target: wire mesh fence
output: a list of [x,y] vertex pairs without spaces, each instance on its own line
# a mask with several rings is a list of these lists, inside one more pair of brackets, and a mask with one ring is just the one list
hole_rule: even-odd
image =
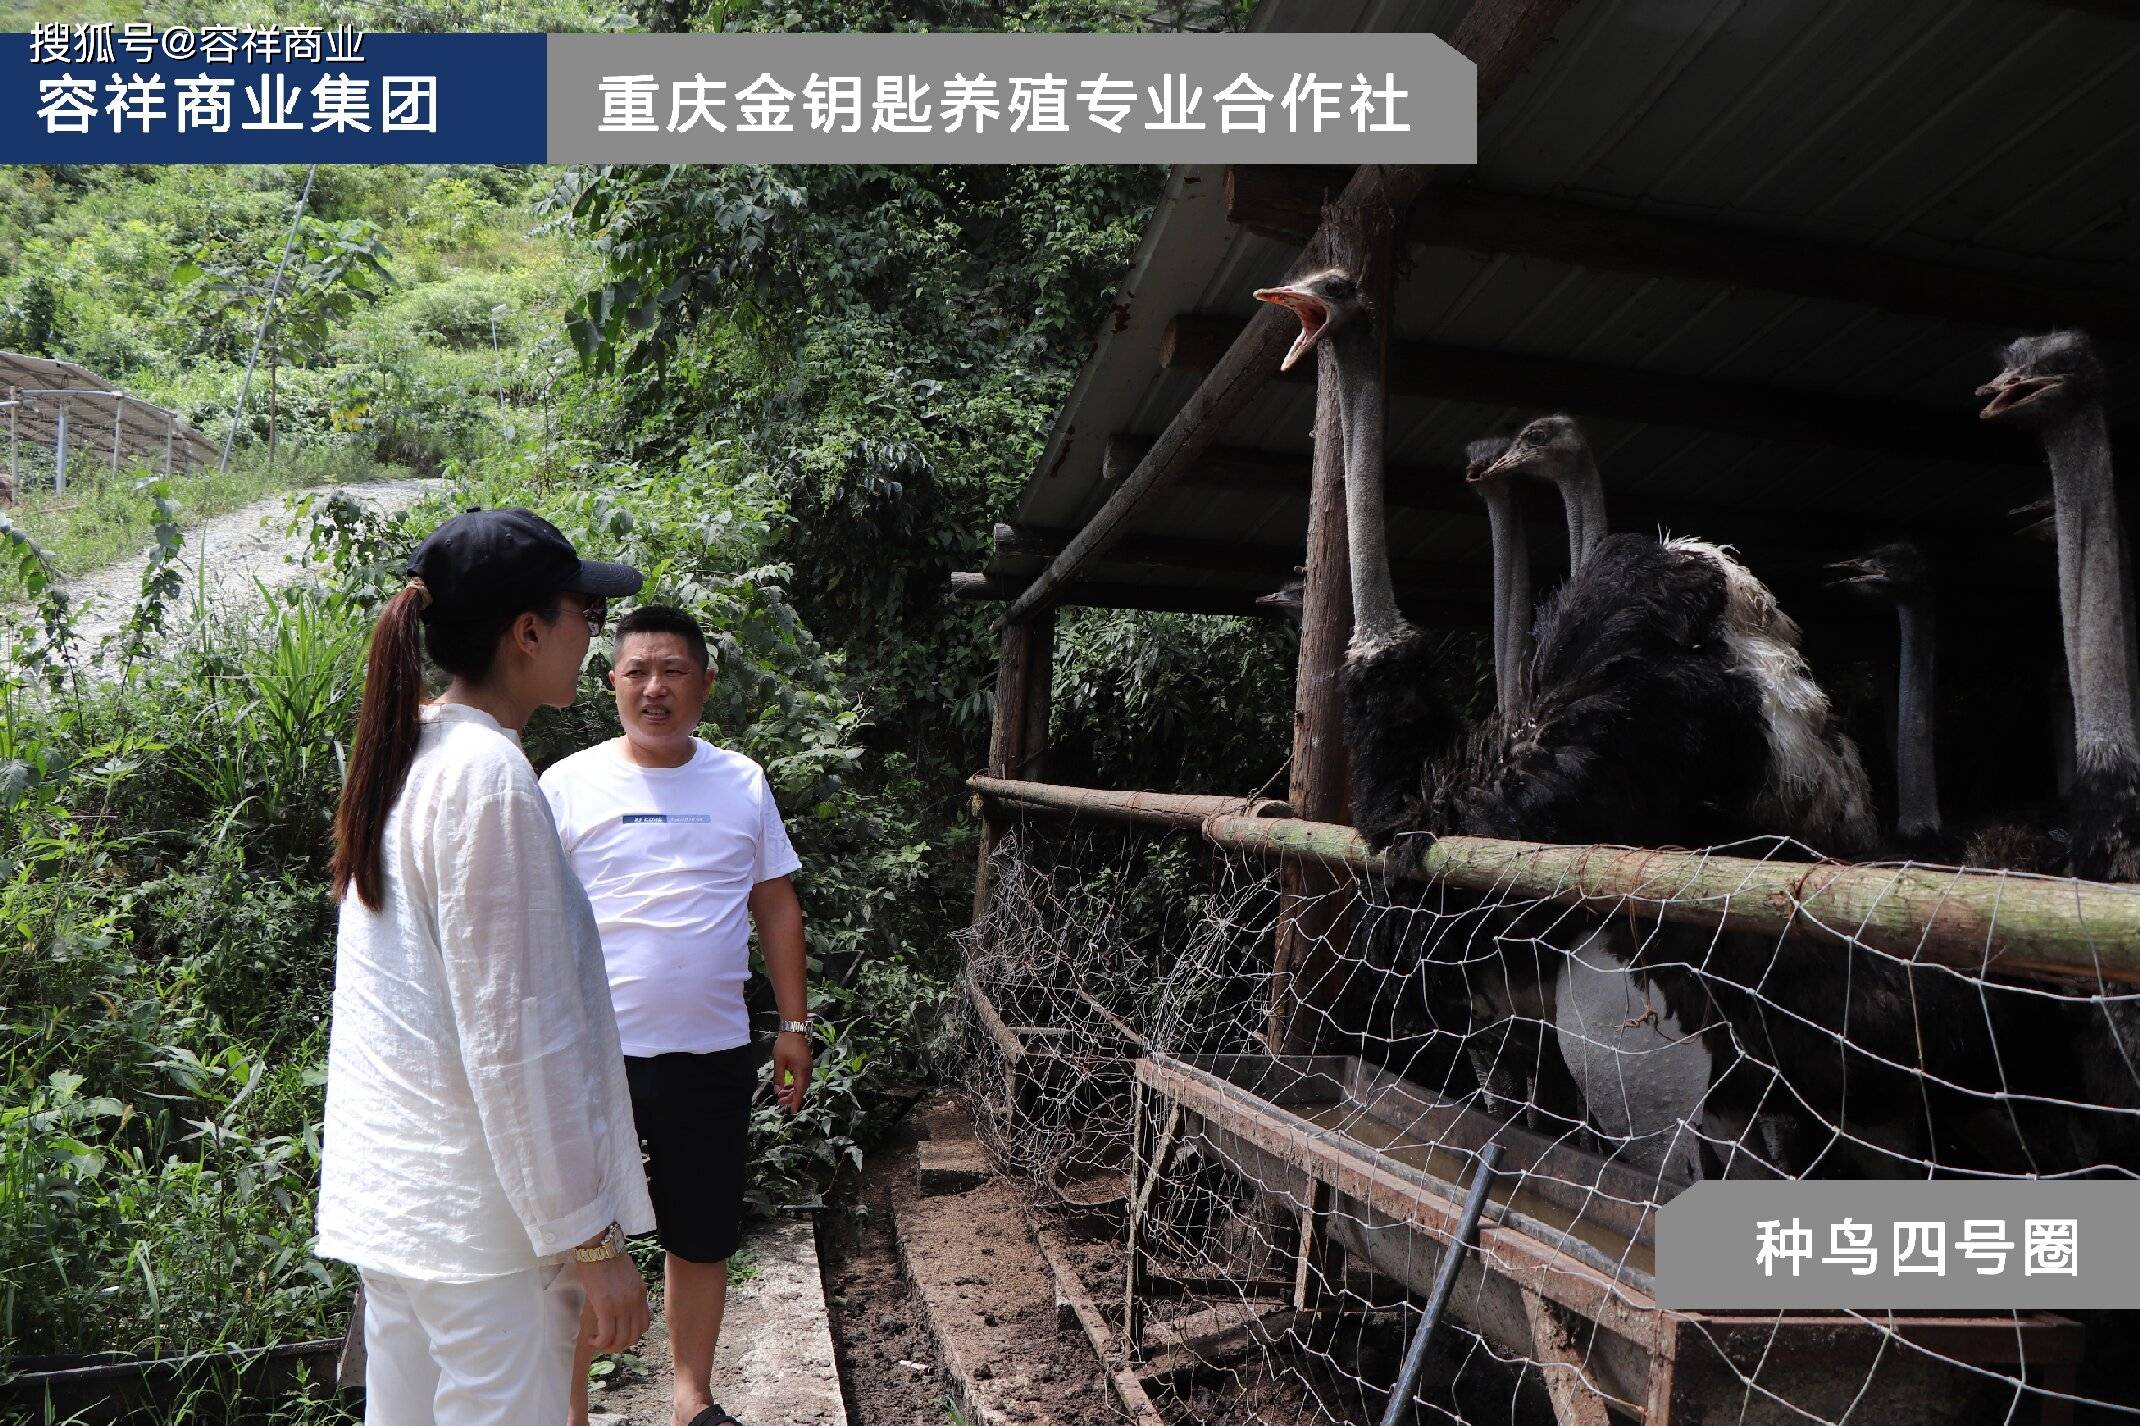
[[[2140,1177],[2140,1004],[2083,883],[1995,882],[1979,964],[1955,954],[1952,915],[1909,944],[1892,917],[1823,921],[1811,890],[1795,914],[1727,917],[1752,891],[1562,897],[1278,861],[1183,830],[1033,821],[997,846],[987,910],[968,934],[970,1025],[963,1068],[997,1159],[1032,1181],[1037,1201],[1087,1227],[1085,1282],[1160,1415],[1175,1422],[2048,1421],[2140,1416],[2130,1371],[2140,1313],[1675,1313],[1655,1301],[1656,1210],[1702,1178]],[[1506,1155],[1423,1369],[1399,1392],[1399,1370],[1488,1142]],[[2053,919],[2043,939],[2106,947],[2098,971],[2007,975],[1996,909],[2002,884],[2017,916]],[[1696,854],[1697,868],[1798,887],[1813,864],[1803,849],[1777,842]],[[1864,868],[1917,897],[1945,883],[1974,909],[1985,887],[1944,868]]]

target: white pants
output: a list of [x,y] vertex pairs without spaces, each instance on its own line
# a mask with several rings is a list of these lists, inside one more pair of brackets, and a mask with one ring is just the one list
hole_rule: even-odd
[[576,1272],[554,1264],[475,1283],[424,1282],[367,1271],[362,1274],[365,1290],[366,1426],[549,1426],[566,1421],[572,1367],[584,1296]]

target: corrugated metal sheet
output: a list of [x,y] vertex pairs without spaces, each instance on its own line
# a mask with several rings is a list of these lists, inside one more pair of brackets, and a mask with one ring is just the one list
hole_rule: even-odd
[[[2140,24],[2037,0],[1598,0],[1576,8],[1483,124],[1478,184],[1796,236],[2034,278],[2140,291]],[[1718,283],[1631,275],[1530,258],[1419,247],[1399,279],[1396,337],[1788,389],[1816,407],[1829,392],[1949,413],[1959,432],[1974,429],[1973,387],[1989,376],[2002,329]],[[1195,388],[1199,373],[1159,369],[1159,337],[1177,312],[1249,317],[1252,288],[1281,279],[1296,252],[1224,221],[1221,169],[1176,171],[1121,296],[1122,326],[1101,336],[1013,518],[1020,525],[1073,529],[1105,500],[1100,458],[1110,435],[1157,435]],[[1591,421],[1610,489],[1669,515],[1675,506],[1828,519],[1841,555],[1873,528],[1906,530],[1917,519],[1999,524],[2008,508],[2044,493],[2040,471],[1755,439],[1641,421]],[[1151,501],[1132,526],[1136,534],[1228,540],[1297,557],[1305,537],[1305,500],[1262,492],[1194,490]],[[1447,470],[1468,440],[1498,422],[1538,413],[1405,398],[1391,402],[1390,462]],[[1454,28],[1463,0],[1270,0],[1258,20],[1268,30]],[[1413,512],[1392,519],[1397,565],[1474,575],[1487,558],[1477,521]],[[1313,387],[1275,381],[1223,437],[1223,444],[1297,456],[1306,471]],[[2140,370],[2140,349],[2109,345],[2113,369]],[[2128,385],[2113,403],[2114,423],[2140,414]],[[1039,568],[1029,559],[991,566],[1013,576]],[[1175,571],[1164,582],[1227,582]]]

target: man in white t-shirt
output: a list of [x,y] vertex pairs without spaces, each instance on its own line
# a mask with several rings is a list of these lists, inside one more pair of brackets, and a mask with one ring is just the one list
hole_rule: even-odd
[[[673,1426],[721,1426],[734,1420],[711,1400],[710,1374],[725,1304],[727,1259],[737,1245],[750,1105],[758,1077],[744,1000],[750,931],[754,924],[782,1019],[773,1055],[775,1100],[791,1114],[800,1108],[810,1082],[812,1057],[807,1026],[803,917],[790,876],[799,867],[764,774],[756,762],[698,739],[695,730],[714,677],[703,633],[689,615],[665,606],[643,606],[619,621],[611,674],[624,735],[559,761],[541,777],[567,858],[584,885],[597,917],[638,1132],[648,1156],[648,1181],[666,1261],[665,1313],[674,1365]],[[570,1426],[586,1423],[586,1369],[592,1348],[583,1333]]]

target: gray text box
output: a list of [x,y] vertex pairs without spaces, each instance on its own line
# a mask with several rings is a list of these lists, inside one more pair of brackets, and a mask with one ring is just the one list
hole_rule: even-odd
[[[854,163],[1473,163],[1476,159],[1475,67],[1436,36],[1423,33],[1248,35],[937,34],[551,36],[548,43],[548,158],[555,163]],[[751,132],[782,113],[792,132]],[[1095,121],[1095,113],[1114,119],[1119,133]],[[1243,127],[1260,112],[1263,132]]]
[[[1697,1184],[1662,1209],[1657,1222],[1657,1296],[1661,1305],[1683,1309],[2051,1309],[2140,1307],[2140,1183],[2091,1181],[1879,1181],[1713,1181]],[[1940,1271],[1931,1271],[1935,1239]]]

